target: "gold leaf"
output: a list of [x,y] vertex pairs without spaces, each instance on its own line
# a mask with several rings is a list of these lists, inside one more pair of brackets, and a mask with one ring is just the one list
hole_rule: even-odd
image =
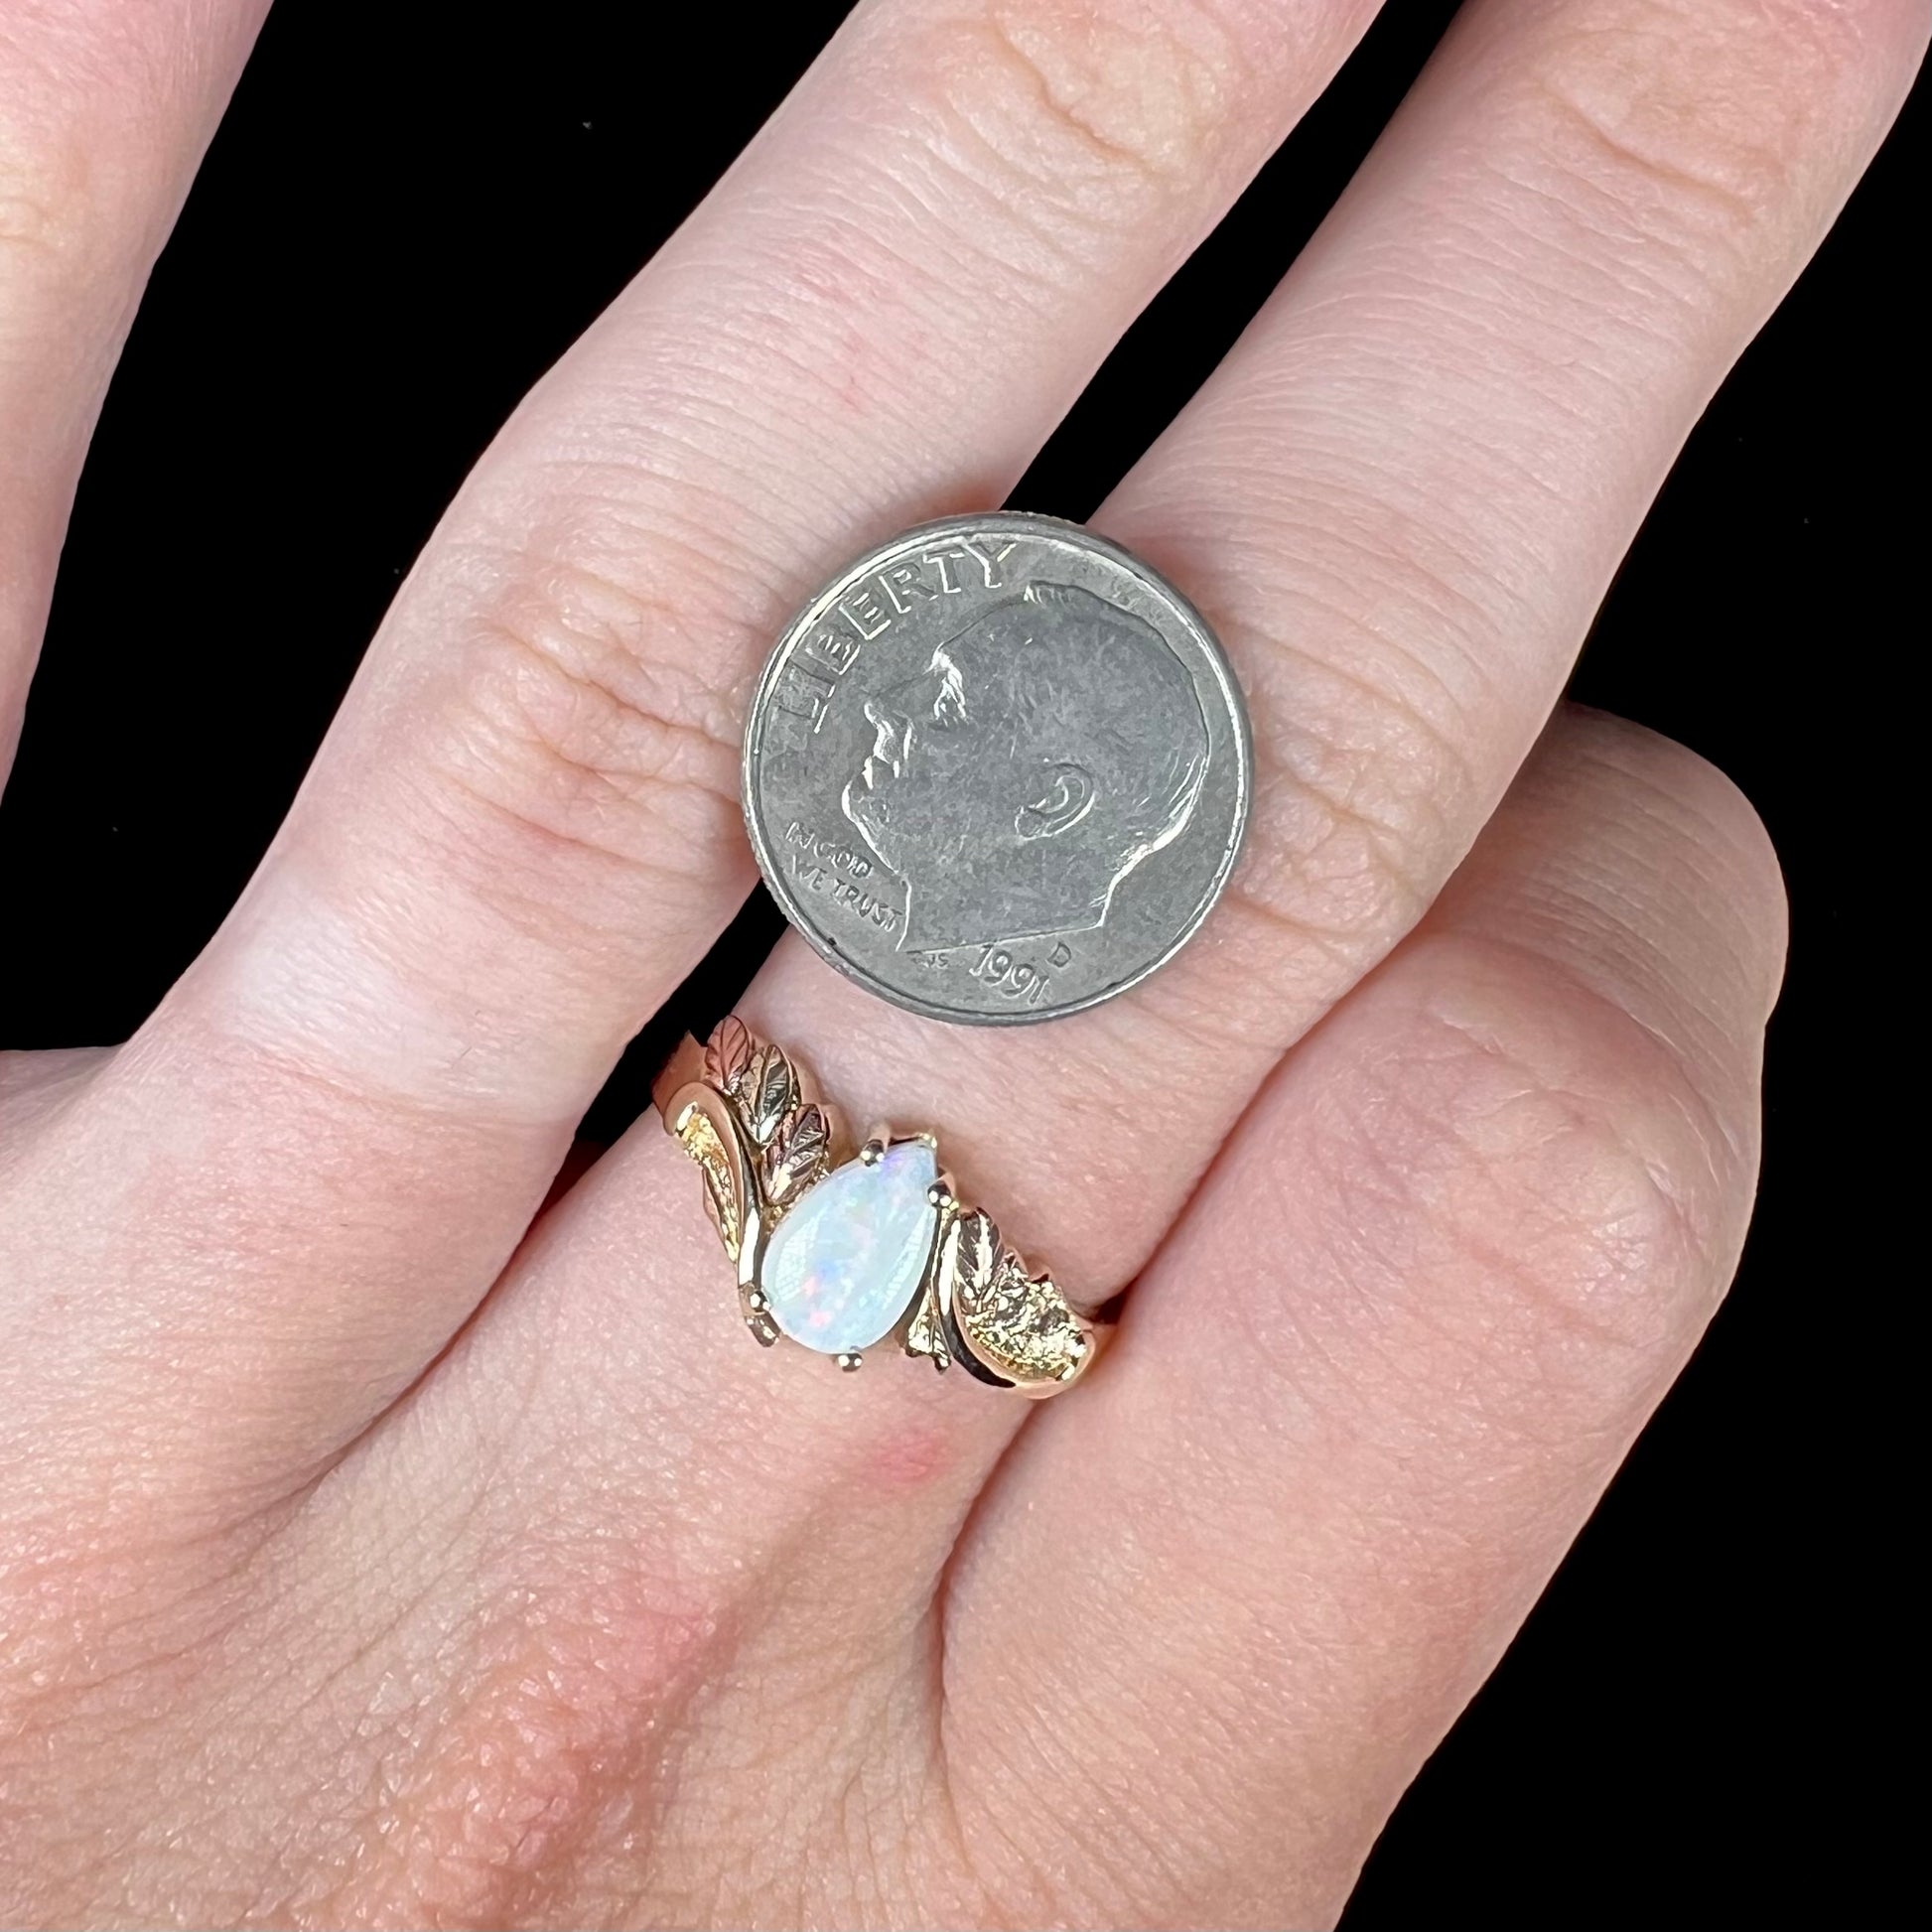
[[823,1160],[829,1144],[828,1125],[824,1114],[817,1105],[813,1104],[801,1108],[786,1121],[784,1132],[788,1160],[795,1166]]
[[1070,1380],[1078,1371],[1089,1347],[1080,1322],[1056,1285],[1045,1275],[1030,1276],[1017,1253],[1002,1247],[988,1278],[969,1294],[956,1287],[953,1308],[963,1337],[979,1360],[1015,1382],[1034,1385]]
[[799,1108],[780,1123],[762,1159],[764,1192],[773,1203],[781,1202],[815,1181],[825,1169],[829,1142],[828,1127],[822,1111],[814,1104]]
[[950,1355],[929,1289],[921,1298],[918,1309],[907,1328],[903,1348],[907,1355],[929,1357],[941,1371],[949,1367]]
[[948,1229],[940,1265],[950,1278],[949,1293],[956,1310],[973,1308],[986,1295],[994,1282],[1001,1246],[997,1227],[985,1210],[975,1209],[956,1215]]
[[781,1049],[767,1044],[756,1050],[742,1075],[735,1095],[748,1133],[759,1147],[767,1146],[787,1114],[791,1112],[799,1098],[796,1075]]
[[753,1056],[755,1043],[749,1029],[735,1016],[729,1016],[713,1031],[704,1052],[704,1076],[722,1091],[733,1094]]
[[733,1181],[731,1162],[714,1125],[699,1107],[691,1106],[676,1136],[685,1152],[697,1163],[704,1176],[707,1206],[729,1258],[737,1261],[742,1238],[742,1217]]

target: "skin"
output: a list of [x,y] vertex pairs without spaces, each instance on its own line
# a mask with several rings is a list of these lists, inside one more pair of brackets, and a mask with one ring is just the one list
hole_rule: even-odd
[[[1044,1030],[955,1033],[870,1001],[787,939],[744,1003],[855,1117],[926,1126],[1014,1241],[1098,1300],[1132,1286],[1118,1344],[1079,1392],[1037,1410],[884,1359],[851,1381],[804,1352],[747,1345],[690,1169],[648,1118],[540,1214],[578,1119],[625,1039],[696,961],[752,884],[733,769],[743,699],[775,626],[836,561],[919,518],[999,499],[1124,327],[1323,85],[1370,15],[1359,0],[870,0],[700,210],[505,425],[401,591],[283,829],[229,919],[136,1036],[115,1050],[0,1059],[0,1916],[15,1924],[1305,1924],[1333,1919],[1381,1820],[1499,1654],[1707,1320],[1732,1270],[1754,1183],[1758,1051],[1783,950],[1778,867],[1746,802],[1700,759],[1629,725],[1552,707],[1594,606],[1699,408],[1814,247],[1891,119],[1923,51],[1919,0],[1474,0],[1328,222],[1215,375],[1094,519],[1189,590],[1227,643],[1253,707],[1259,785],[1245,864],[1200,941],[1133,996]],[[257,23],[240,0],[4,0],[0,25],[0,744],[12,744],[76,474],[122,331]],[[859,238],[927,207],[961,244],[897,261]]]

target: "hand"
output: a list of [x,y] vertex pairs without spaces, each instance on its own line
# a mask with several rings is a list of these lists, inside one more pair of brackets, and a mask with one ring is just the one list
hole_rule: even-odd
[[[691,1173],[652,1117],[544,1209],[582,1112],[626,1039],[690,969],[753,885],[735,794],[746,688],[791,605],[844,556],[919,516],[1001,497],[1116,336],[1322,85],[1371,12],[1365,0],[883,0],[862,9],[731,177],[510,422],[399,596],[282,835],[221,933],[125,1047],[0,1059],[0,1913],[10,1923],[1309,1923],[1333,1916],[1382,1818],[1502,1648],[1705,1322],[1733,1263],[1753,1183],[1757,1042],[1780,970],[1778,871],[1747,806],[1695,758],[1626,725],[1550,708],[1607,579],[1705,396],[1811,250],[1898,104],[1924,31],[1916,4],[1476,0],[1321,234],[1223,367],[1095,518],[1200,602],[1232,652],[1253,706],[1260,779],[1245,865],[1201,939],[1136,994],[1071,1022],[994,1035],[931,1027],[863,997],[787,939],[742,1010],[804,1056],[853,1116],[926,1123],[1014,1240],[1099,1300],[1131,1286],[1119,1340],[1081,1389],[1037,1411],[886,1359],[849,1381],[812,1357],[749,1344]],[[17,718],[74,475],[119,332],[255,23],[243,0],[64,0],[0,14],[0,426],[10,470],[0,582],[0,739]]]

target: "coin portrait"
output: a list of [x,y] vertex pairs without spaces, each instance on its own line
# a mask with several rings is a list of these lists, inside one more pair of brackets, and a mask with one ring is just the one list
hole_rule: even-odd
[[851,565],[787,628],[763,673],[746,732],[746,820],[767,882],[787,915],[827,959],[886,997],[937,1018],[991,1024],[1044,1019],[1097,1003],[1152,972],[1197,928],[1232,868],[1249,799],[1249,740],[1238,688],[1204,620],[1145,564],[1087,531],[1052,519],[998,513],[922,526]]
[[[877,739],[843,791],[843,810],[880,860],[906,888],[906,909],[897,949],[928,950],[1099,927],[1122,879],[1184,828],[1205,771],[1209,738],[1191,679],[1152,625],[1078,587],[1039,582],[994,606],[938,648],[914,674],[864,703]],[[997,900],[977,887],[986,872],[1000,880]],[[1045,614],[1059,620],[1050,636],[1038,620]]]

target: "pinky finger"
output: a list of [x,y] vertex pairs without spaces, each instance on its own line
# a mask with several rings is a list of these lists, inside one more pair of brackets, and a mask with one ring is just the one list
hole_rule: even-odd
[[1311,1923],[1332,1917],[1399,1794],[1499,1656],[1702,1330],[1733,1269],[1754,1185],[1759,1040],[1780,971],[1784,912],[1776,864],[1748,806],[1700,759],[1633,727],[1562,714],[1462,871],[1414,937],[1285,1063],[1135,1294],[1115,1351],[1084,1398],[1038,1417],[975,1521],[947,1604],[948,1752],[964,1818],[1044,1870],[1053,1846],[1024,1842],[1036,1825],[1086,1850],[1103,1877],[1070,1915],[1106,1923]]

